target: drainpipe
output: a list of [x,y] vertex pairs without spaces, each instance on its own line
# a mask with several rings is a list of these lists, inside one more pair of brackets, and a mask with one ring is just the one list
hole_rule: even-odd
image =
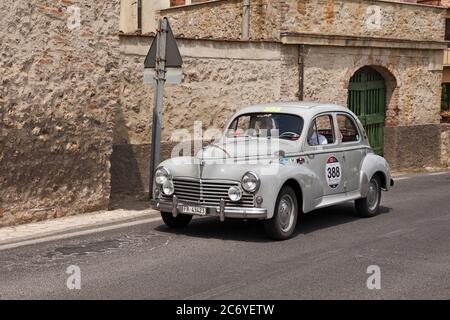
[[142,0],[137,0],[137,31],[140,33],[142,33]]
[[249,38],[249,34],[250,14],[250,0],[243,0],[243,11],[242,30],[242,39],[244,40],[248,40]]
[[299,45],[299,92],[298,97],[299,95],[299,100],[302,101],[304,100],[304,72],[305,52],[305,46],[306,45],[303,44]]

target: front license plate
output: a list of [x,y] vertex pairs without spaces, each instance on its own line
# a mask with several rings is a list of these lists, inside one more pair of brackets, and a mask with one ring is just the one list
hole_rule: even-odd
[[183,205],[182,208],[182,213],[188,214],[205,216],[206,214],[206,208],[204,207],[187,205]]

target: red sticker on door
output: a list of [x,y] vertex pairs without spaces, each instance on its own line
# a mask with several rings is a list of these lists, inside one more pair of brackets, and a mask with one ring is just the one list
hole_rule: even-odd
[[341,182],[342,170],[339,161],[334,156],[328,158],[325,171],[326,175],[326,180],[329,187],[333,189],[337,188],[340,184]]

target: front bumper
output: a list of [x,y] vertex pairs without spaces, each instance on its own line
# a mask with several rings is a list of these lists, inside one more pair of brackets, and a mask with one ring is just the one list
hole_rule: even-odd
[[[218,216],[222,222],[227,218],[255,219],[267,219],[267,209],[263,208],[239,207],[234,207],[226,206],[224,201],[222,200],[219,206],[205,206],[199,205],[206,208],[206,216]],[[164,199],[151,200],[151,207],[156,210],[163,212],[171,212],[175,218],[179,213],[182,213],[182,206],[185,204],[181,201],[179,201],[175,195],[172,201],[162,200]],[[192,203],[186,203],[186,205],[190,205]]]

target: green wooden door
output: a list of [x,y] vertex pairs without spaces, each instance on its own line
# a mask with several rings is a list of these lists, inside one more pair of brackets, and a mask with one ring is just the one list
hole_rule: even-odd
[[383,156],[384,138],[385,104],[386,102],[386,87],[384,79],[377,71],[369,67],[364,67],[356,72],[350,80],[348,99],[348,107],[357,115],[364,126],[371,145],[375,153]]

